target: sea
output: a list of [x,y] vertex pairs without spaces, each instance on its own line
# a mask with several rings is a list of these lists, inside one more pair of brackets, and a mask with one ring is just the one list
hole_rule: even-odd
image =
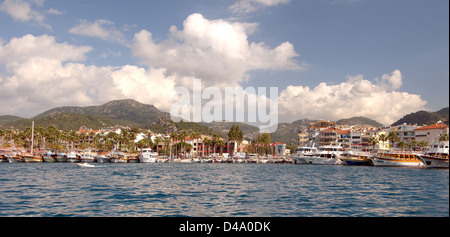
[[272,164],[193,164],[173,163],[95,164],[96,168],[79,168],[76,164],[66,163],[41,163],[37,164],[15,163],[0,163],[0,217],[449,217],[449,170],[409,168],[338,166],[327,166]]

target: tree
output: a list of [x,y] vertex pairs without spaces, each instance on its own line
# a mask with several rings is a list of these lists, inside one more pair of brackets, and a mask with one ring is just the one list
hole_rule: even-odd
[[392,148],[396,147],[395,146],[395,142],[400,140],[399,139],[399,138],[396,132],[390,132],[387,137],[388,137],[389,141],[393,142],[392,143]]
[[449,134],[445,133],[440,136],[439,141],[449,141]]
[[379,143],[377,142],[379,142],[377,137],[375,136],[374,136],[370,138],[369,143],[373,145],[373,150],[375,150],[375,145]]
[[397,144],[400,149],[401,147],[402,151],[403,149],[408,147],[408,144],[406,142],[402,141],[399,141],[401,142],[397,142],[399,143]]
[[[233,125],[228,134],[228,140],[234,142],[236,142],[238,145],[238,151],[239,149],[240,143],[242,143],[243,139],[243,132],[238,125]],[[232,157],[233,156],[234,148],[231,153]]]

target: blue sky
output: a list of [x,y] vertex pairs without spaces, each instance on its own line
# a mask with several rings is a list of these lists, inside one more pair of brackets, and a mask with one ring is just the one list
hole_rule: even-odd
[[[0,3],[0,83],[1,113],[30,117],[56,106],[101,104],[112,99],[131,98],[144,103],[153,104],[165,111],[170,110],[171,101],[160,102],[160,97],[176,86],[189,86],[188,79],[192,77],[202,79],[206,86],[279,87],[280,121],[291,121],[304,118],[333,120],[355,116],[366,116],[388,124],[408,113],[423,109],[434,111],[449,106],[449,2],[445,0],[222,0],[215,1],[203,0],[128,1],[7,0]],[[203,49],[208,61],[195,61],[200,55],[193,56],[196,65],[187,64],[190,58],[179,56],[173,60],[162,60],[164,54],[171,52],[191,52]],[[23,46],[35,41],[35,48],[25,52],[18,46],[13,47],[13,39],[18,39]],[[38,79],[24,73],[32,73],[39,66],[48,74],[41,73]],[[204,26],[210,32],[189,31],[190,27]],[[226,33],[209,33],[220,27],[231,30]],[[39,95],[50,86],[55,88],[44,96]],[[47,51],[39,47],[39,42],[46,42]],[[72,56],[53,55],[51,50]],[[247,54],[240,54],[239,49],[248,50]],[[155,52],[154,56],[142,52]],[[139,83],[149,85],[144,89]],[[243,61],[239,63],[235,61],[236,57]]]

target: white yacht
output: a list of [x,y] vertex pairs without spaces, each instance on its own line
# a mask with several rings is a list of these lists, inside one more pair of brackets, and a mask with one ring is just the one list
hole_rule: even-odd
[[144,148],[139,156],[139,159],[141,163],[156,163],[158,159],[158,153],[156,152],[152,152],[152,149],[148,148]]
[[294,162],[296,164],[308,164],[305,159],[302,158],[305,157],[310,157],[314,155],[317,151],[317,149],[315,146],[315,144],[311,145],[313,146],[302,146],[297,148],[295,155],[294,154],[291,158]]
[[80,158],[82,163],[94,163],[95,161],[96,153],[95,153],[90,150],[87,150],[82,153],[81,152],[81,156]]
[[309,164],[314,165],[342,165],[346,163],[340,159],[344,151],[341,145],[342,144],[336,145],[330,144],[332,145],[328,145],[320,146],[316,152],[311,156],[305,156],[301,157]]
[[424,154],[419,155],[419,159],[424,163],[427,168],[449,168],[449,141],[443,141],[439,142],[436,142],[432,144],[430,150],[429,150]]

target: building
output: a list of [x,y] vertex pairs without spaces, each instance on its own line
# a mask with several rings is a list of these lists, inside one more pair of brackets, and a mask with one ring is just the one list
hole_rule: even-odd
[[440,121],[438,123],[431,125],[418,128],[415,129],[415,140],[418,141],[427,141],[429,145],[436,141],[439,141],[440,137],[444,134],[448,134],[449,132],[449,127],[445,124]]
[[389,129],[388,128],[388,132],[396,132],[399,139],[399,141],[395,142],[396,146],[398,143],[398,142],[402,141],[408,144],[413,141],[415,140],[415,129],[417,129],[419,127],[415,125],[407,125],[405,122],[404,124],[396,126],[394,126]]

